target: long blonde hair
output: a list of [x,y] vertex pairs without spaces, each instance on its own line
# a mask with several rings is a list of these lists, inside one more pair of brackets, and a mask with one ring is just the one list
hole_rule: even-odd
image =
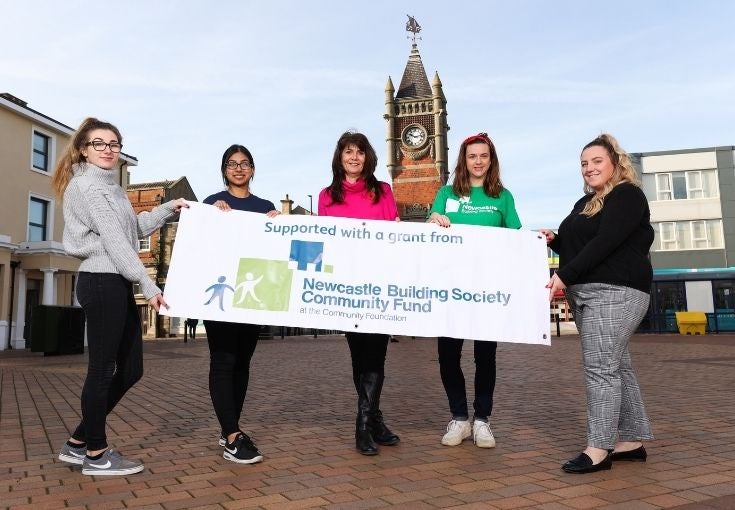
[[640,181],[630,159],[629,155],[621,148],[617,140],[611,134],[603,133],[583,147],[582,152],[587,149],[593,146],[598,146],[604,148],[607,152],[610,159],[614,166],[614,171],[612,176],[608,182],[599,190],[595,190],[585,183],[582,189],[586,195],[593,195],[580,214],[591,217],[599,213],[604,205],[604,201],[607,195],[620,183],[627,182],[640,187]]
[[84,120],[74,134],[68,145],[67,145],[56,166],[52,180],[52,186],[58,198],[62,198],[65,191],[72,176],[72,166],[77,163],[86,162],[86,158],[82,154],[83,147],[89,142],[88,137],[89,132],[98,129],[102,129],[112,131],[116,136],[119,143],[122,144],[122,137],[117,127],[109,123],[91,117]]

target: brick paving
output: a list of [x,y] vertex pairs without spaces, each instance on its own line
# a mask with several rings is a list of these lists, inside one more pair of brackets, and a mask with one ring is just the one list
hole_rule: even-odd
[[[0,352],[0,508],[43,510],[47,508],[116,509],[260,508],[273,510],[311,508],[348,509],[396,508],[539,509],[735,509],[735,335],[693,337],[669,336],[638,336],[631,347],[657,440],[648,444],[648,463],[618,463],[609,471],[585,475],[564,474],[559,465],[584,447],[585,411],[578,336],[554,338],[552,347],[506,344],[499,345],[496,402],[491,424],[499,446],[491,450],[478,449],[468,441],[457,447],[442,447],[439,441],[449,416],[439,377],[434,340],[404,338],[390,345],[382,407],[388,423],[403,438],[399,446],[381,448],[380,456],[364,457],[354,451],[354,412],[356,404],[346,343],[342,337],[296,337],[261,341],[254,357],[251,382],[242,424],[259,446],[266,460],[256,465],[237,465],[224,460],[217,442],[219,432],[207,389],[208,353],[205,341],[159,340],[145,343],[145,376],[109,417],[109,442],[125,454],[145,461],[145,472],[127,477],[91,478],[55,459],[58,449],[79,418],[79,397],[86,367],[86,356],[45,356],[25,351]],[[468,376],[473,376],[471,343],[467,341],[463,361]]]

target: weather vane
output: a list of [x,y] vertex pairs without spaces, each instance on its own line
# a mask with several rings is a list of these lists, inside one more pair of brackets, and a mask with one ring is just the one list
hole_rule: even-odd
[[[410,15],[407,15],[409,20],[406,24],[406,31],[411,32],[413,36],[407,36],[407,38],[411,38],[413,43],[416,44],[417,34],[421,31],[421,27],[414,17]],[[419,36],[418,39],[422,39]]]

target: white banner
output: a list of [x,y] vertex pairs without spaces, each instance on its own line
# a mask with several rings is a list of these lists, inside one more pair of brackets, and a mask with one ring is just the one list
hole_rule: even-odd
[[271,325],[430,337],[443,336],[471,339],[550,345],[548,290],[543,288],[549,277],[546,242],[536,232],[460,225],[442,228],[434,224],[362,220],[329,217],[281,215],[271,219],[264,215],[239,211],[223,212],[212,206],[191,202],[191,208],[182,210],[164,294],[170,308],[161,312],[171,316]]

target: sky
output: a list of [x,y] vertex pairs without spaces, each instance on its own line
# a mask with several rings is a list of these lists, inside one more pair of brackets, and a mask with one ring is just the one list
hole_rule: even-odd
[[390,181],[385,165],[384,91],[389,75],[398,87],[412,46],[405,28],[408,13],[422,25],[418,47],[430,81],[438,71],[447,100],[450,170],[455,166],[458,146],[467,135],[487,131],[498,148],[503,183],[513,194],[525,228],[557,227],[583,192],[578,159],[581,147],[602,132],[612,133],[629,153],[735,144],[735,38],[733,34],[735,3],[728,0],[642,0],[592,3],[580,0],[449,1],[221,0],[129,0],[113,3],[37,0],[32,3],[0,0],[0,89],[24,100],[34,109],[74,128],[88,115],[115,123],[123,133],[124,151],[140,160],[131,170],[131,183],[187,177],[199,200],[223,189],[219,169],[223,151],[233,143],[243,144],[253,152],[256,170],[251,192],[274,202],[277,208],[287,193],[296,205],[317,210],[317,193],[331,181],[331,159],[338,136],[349,128],[366,134],[378,153],[378,178]]

